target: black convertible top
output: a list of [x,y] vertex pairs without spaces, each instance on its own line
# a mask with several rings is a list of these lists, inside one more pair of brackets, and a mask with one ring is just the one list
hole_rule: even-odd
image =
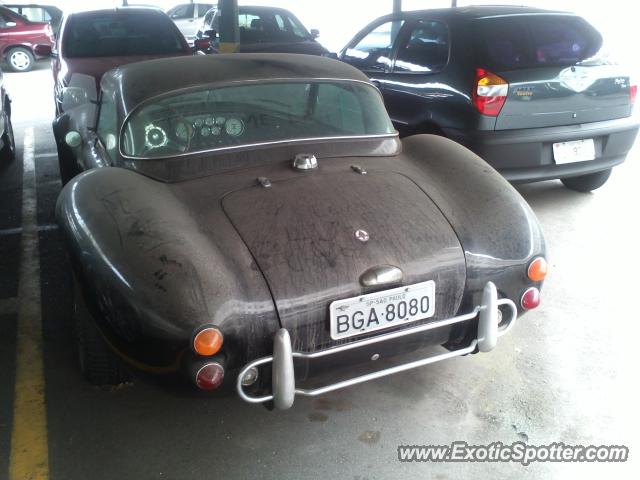
[[333,79],[354,80],[368,82],[368,78],[357,69],[340,61],[317,56],[294,54],[243,54],[236,53],[192,56],[151,60],[125,65],[105,73],[101,82],[101,87],[104,92],[115,93],[118,98],[117,104],[122,108],[125,115],[146,100],[173,91],[204,85],[218,84],[245,81],[253,81],[283,79]]

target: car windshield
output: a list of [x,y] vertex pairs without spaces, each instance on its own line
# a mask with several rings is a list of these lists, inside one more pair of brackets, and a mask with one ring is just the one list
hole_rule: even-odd
[[[309,33],[299,20],[294,16],[285,11],[277,10],[254,10],[246,9],[241,7],[238,18],[240,42],[245,44],[252,43],[264,43],[297,42],[308,40],[311,38]],[[205,30],[212,29],[219,33],[220,11],[207,22],[205,18]]]
[[350,81],[282,82],[268,83],[247,83],[239,85],[202,89],[170,95],[150,102],[134,111],[124,126],[121,147],[124,156],[151,158],[276,142],[316,138],[352,137],[384,135],[395,133],[379,92],[368,84]]
[[70,17],[63,34],[63,54],[66,58],[141,55],[164,55],[179,54],[183,52],[183,44],[178,32],[169,19],[154,12],[128,12],[107,12],[103,14],[79,15]]

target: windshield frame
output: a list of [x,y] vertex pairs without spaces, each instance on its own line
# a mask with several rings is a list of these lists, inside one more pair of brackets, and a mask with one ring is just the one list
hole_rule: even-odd
[[[378,139],[395,138],[400,137],[389,116],[389,121],[394,131],[390,133],[378,134],[327,136],[322,136],[302,138],[292,138],[221,147],[204,150],[163,155],[151,157],[131,155],[124,152],[122,148],[124,143],[125,129],[132,116],[149,104],[174,96],[200,90],[257,84],[261,85],[265,83],[264,79],[238,80],[226,82],[205,83],[169,91],[146,99],[127,112],[119,127],[118,140],[118,153],[121,158],[130,161],[147,161],[151,162],[186,157],[194,157],[229,152],[248,150],[253,150],[257,148],[298,143],[306,143],[316,141],[328,141]],[[383,96],[379,89],[366,80],[331,78],[325,78],[277,78],[269,79],[267,83],[350,83],[355,83],[364,85],[374,90],[378,95],[385,111]]]

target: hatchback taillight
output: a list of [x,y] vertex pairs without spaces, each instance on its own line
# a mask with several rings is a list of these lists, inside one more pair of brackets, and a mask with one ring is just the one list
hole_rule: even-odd
[[491,116],[498,116],[506,100],[508,92],[508,82],[499,76],[481,68],[477,68],[474,88],[472,94],[472,100],[475,107],[480,114]]
[[637,85],[631,85],[630,88],[630,104],[634,106],[635,102],[637,94]]

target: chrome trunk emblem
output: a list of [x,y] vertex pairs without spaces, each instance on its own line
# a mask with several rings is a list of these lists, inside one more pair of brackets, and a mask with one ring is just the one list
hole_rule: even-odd
[[366,242],[368,241],[370,237],[368,233],[364,230],[360,229],[356,231],[355,234],[356,239],[357,239],[362,242]]

